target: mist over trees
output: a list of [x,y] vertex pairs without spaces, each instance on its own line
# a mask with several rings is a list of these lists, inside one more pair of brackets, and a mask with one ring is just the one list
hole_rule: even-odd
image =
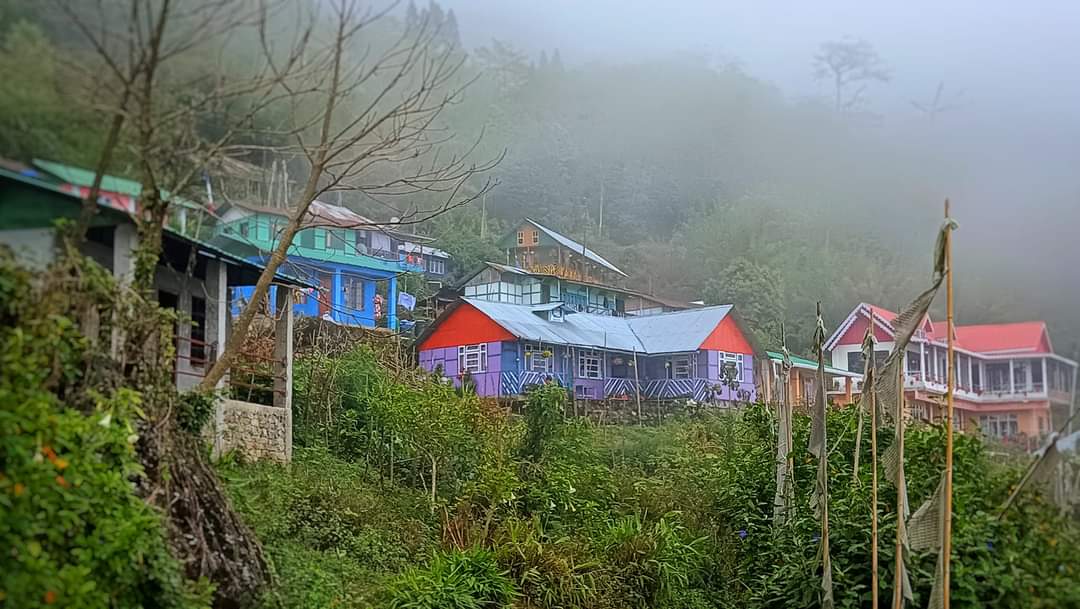
[[[945,196],[958,197],[958,318],[965,323],[1047,318],[1059,350],[1069,356],[1080,337],[1080,319],[1068,304],[1080,296],[1080,282],[1068,283],[1066,261],[1005,256],[980,224],[981,204],[964,163],[971,151],[985,155],[991,149],[963,130],[964,105],[952,84],[913,102],[916,116],[878,117],[875,102],[894,74],[888,57],[862,38],[823,40],[817,53],[805,58],[805,73],[822,79],[822,99],[795,98],[736,64],[685,51],[603,61],[572,57],[554,44],[532,53],[507,34],[475,45],[462,38],[468,26],[448,2],[408,2],[374,27],[358,45],[384,48],[401,32],[426,22],[462,65],[445,87],[462,93],[438,118],[435,127],[448,133],[483,135],[445,143],[440,153],[466,155],[477,163],[506,154],[495,169],[461,187],[465,198],[480,193],[489,177],[498,184],[484,198],[418,226],[458,259],[457,279],[497,253],[492,244],[522,215],[541,221],[602,252],[630,273],[636,289],[683,299],[736,303],[766,344],[777,344],[780,321],[787,324],[790,345],[805,351],[811,335],[814,303],[820,299],[832,328],[859,300],[894,307],[907,300],[929,272],[930,250]],[[92,166],[105,133],[92,89],[75,67],[90,54],[51,12],[25,0],[11,0],[0,25],[0,80],[8,84],[0,94],[0,154],[25,160],[34,156]],[[1040,226],[1059,226],[1075,220],[1080,186],[1062,169],[1060,179],[1016,206],[1048,203],[1043,212],[1016,215],[1008,237],[1060,248],[1060,237],[1039,239]],[[439,194],[421,191],[392,201],[357,189],[335,192],[335,199],[373,217],[407,216],[437,204]],[[225,47],[233,62],[207,55],[190,61],[223,61],[236,79],[243,77],[245,52],[255,52],[258,40],[233,39]],[[387,183],[433,160],[425,153],[410,163],[372,167],[363,184]],[[139,178],[132,146],[121,146],[109,172]],[[251,132],[272,133],[286,108],[272,108],[255,119]],[[288,37],[289,11],[276,14],[279,36]],[[245,160],[267,163],[265,154],[247,153]],[[206,124],[203,136],[212,141],[213,124]],[[1037,274],[1024,265],[1042,264]]]

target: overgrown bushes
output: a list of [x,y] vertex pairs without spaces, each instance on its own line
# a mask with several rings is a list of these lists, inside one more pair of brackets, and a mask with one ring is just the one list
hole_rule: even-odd
[[197,607],[209,605],[210,586],[186,581],[179,563],[170,555],[161,515],[136,495],[136,486],[142,479],[142,469],[136,454],[136,422],[142,415],[140,394],[128,389],[86,391],[77,395],[89,356],[87,339],[69,318],[42,307],[26,273],[16,268],[0,251],[0,405],[0,554],[0,607]]
[[[342,400],[333,404],[326,447],[300,450],[289,472],[274,465],[231,465],[226,469],[239,503],[271,549],[289,606],[516,607],[524,609],[731,608],[774,609],[820,605],[820,527],[808,502],[817,465],[806,450],[810,424],[804,415],[795,418],[795,510],[784,526],[773,526],[775,421],[769,408],[752,404],[735,413],[697,416],[656,427],[599,427],[561,417],[566,393],[558,387],[538,387],[520,418],[510,419],[472,395],[463,395],[424,373],[383,370],[368,349],[348,354],[338,365],[359,376],[334,381]],[[996,519],[997,509],[1021,473],[1016,462],[990,455],[976,436],[957,437],[953,590],[953,607],[1080,607],[1076,552],[1080,539],[1076,523],[1064,519],[1035,492],[1028,492],[1004,520]],[[857,412],[846,407],[829,412],[831,542],[837,607],[864,608],[870,604],[869,537],[870,524],[869,437],[863,438],[860,474],[852,474]],[[916,508],[934,489],[942,469],[943,431],[921,424],[908,429],[907,471],[911,504]],[[882,598],[891,598],[895,526],[895,492],[882,473],[880,550]],[[918,607],[928,601],[935,555],[915,552],[909,564]],[[422,450],[439,454],[438,508],[433,515]],[[394,437],[395,478],[391,482],[388,437]],[[892,440],[892,429],[882,429],[878,441],[883,450]],[[430,434],[430,448],[418,446]]]

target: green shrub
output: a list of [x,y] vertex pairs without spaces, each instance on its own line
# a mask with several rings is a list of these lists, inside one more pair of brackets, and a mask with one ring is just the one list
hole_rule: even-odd
[[687,531],[670,516],[658,520],[650,525],[637,515],[630,515],[610,523],[604,542],[604,552],[608,563],[615,572],[628,604],[635,607],[650,608],[668,599],[683,593],[697,576],[697,570],[701,562],[701,554],[697,547],[702,541],[687,539]]
[[0,330],[0,478],[0,606],[95,608],[130,607],[208,607],[210,586],[187,581],[179,564],[169,553],[162,516],[134,493],[142,472],[135,451],[135,423],[141,415],[139,393],[122,388],[106,395],[90,392],[78,399],[85,411],[67,406],[58,395],[75,383],[84,368],[87,342],[69,319],[27,305],[33,297],[28,278],[0,254],[0,317],[4,322]]
[[437,553],[425,568],[416,568],[408,570],[391,585],[389,606],[393,609],[497,609],[508,607],[517,594],[512,582],[500,568],[493,554],[483,549],[473,548],[462,552]]

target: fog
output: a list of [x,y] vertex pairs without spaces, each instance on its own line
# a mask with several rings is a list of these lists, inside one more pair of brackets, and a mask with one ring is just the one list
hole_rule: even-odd
[[[489,0],[450,0],[444,5],[457,13],[465,47],[486,45],[494,38],[507,41],[535,58],[540,51],[558,48],[567,67],[638,62],[677,54],[703,56],[714,66],[733,64],[752,77],[771,83],[791,102],[817,98],[829,103],[831,84],[814,78],[812,59],[823,41],[853,37],[869,41],[892,73],[890,82],[871,84],[861,111],[875,115],[872,124],[861,127],[906,150],[913,144],[924,152],[931,166],[943,171],[937,195],[950,197],[962,229],[956,239],[958,276],[968,270],[996,288],[979,294],[979,301],[999,290],[1002,302],[1023,302],[1007,313],[1014,318],[1049,316],[1075,340],[1080,298],[1078,223],[1080,219],[1080,43],[1080,5],[1060,1],[1027,8],[1011,2],[934,2],[872,3],[843,0],[808,3],[768,1],[750,3],[686,1],[668,3],[598,0],[583,3],[563,0],[530,3]],[[940,83],[944,83],[942,104],[946,109],[935,117],[932,137],[926,137],[925,118],[911,102],[930,104]],[[913,232],[926,242],[933,226],[893,223],[872,226],[874,233]],[[913,209],[941,208],[941,199],[909,201]],[[978,315],[986,303],[965,303],[960,293],[961,308]],[[1073,347],[1060,340],[1059,349],[1067,351]],[[867,199],[865,205],[872,210],[878,203]]]

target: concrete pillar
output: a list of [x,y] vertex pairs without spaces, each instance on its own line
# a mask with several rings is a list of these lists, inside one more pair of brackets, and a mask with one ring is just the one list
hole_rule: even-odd
[[178,294],[176,335],[176,381],[179,391],[185,391],[197,384],[197,379],[191,374],[194,370],[190,359],[191,351],[191,328],[192,296],[189,281],[182,281],[179,287]]
[[[206,367],[207,371],[223,350],[226,343],[228,320],[229,294],[227,284],[227,266],[221,260],[209,260],[207,266],[205,283],[206,289],[206,322],[205,335],[208,346],[208,361]],[[214,414],[212,448],[212,458],[218,459],[224,451],[224,400],[218,399],[215,404]],[[219,391],[225,386],[227,375],[218,382],[216,387]]]
[[973,370],[973,358],[968,356],[968,389],[972,391],[976,389],[972,372]]
[[398,296],[397,289],[397,276],[392,276],[389,280],[388,286],[387,309],[388,328],[391,330],[397,330],[397,300]]
[[[138,243],[138,237],[135,225],[126,223],[116,226],[114,233],[113,257],[112,272],[119,285],[130,286],[134,279],[135,265],[134,251]],[[111,338],[110,353],[114,359],[118,359],[126,339],[124,329],[114,322],[111,332]]]
[[343,280],[340,269],[335,269],[332,278],[332,294],[329,295],[329,299],[330,314],[332,319],[340,323],[347,323],[347,319],[342,317],[342,313],[345,309],[345,304],[343,296]]
[[135,266],[134,251],[139,243],[136,228],[133,224],[122,223],[116,227],[114,233],[113,258],[113,274],[122,285],[130,285],[134,278]]
[[280,285],[276,295],[276,319],[274,331],[274,406],[284,408],[286,446],[285,451],[285,461],[290,463],[292,454],[293,421],[292,410],[293,352],[293,305],[292,290]]
[[1014,360],[1010,358],[1009,363],[1009,381],[1010,393],[1015,394],[1015,387],[1014,364]]
[[1041,359],[1042,375],[1042,388],[1041,392],[1048,394],[1049,381],[1048,377],[1047,368],[1047,361],[1045,357]]
[[846,403],[850,405],[853,401],[852,396],[853,389],[852,388],[852,377],[845,377],[845,395]]
[[928,372],[926,367],[925,350],[925,343],[921,342],[919,343],[920,349],[920,375],[922,379],[923,383],[925,383],[928,375]]

